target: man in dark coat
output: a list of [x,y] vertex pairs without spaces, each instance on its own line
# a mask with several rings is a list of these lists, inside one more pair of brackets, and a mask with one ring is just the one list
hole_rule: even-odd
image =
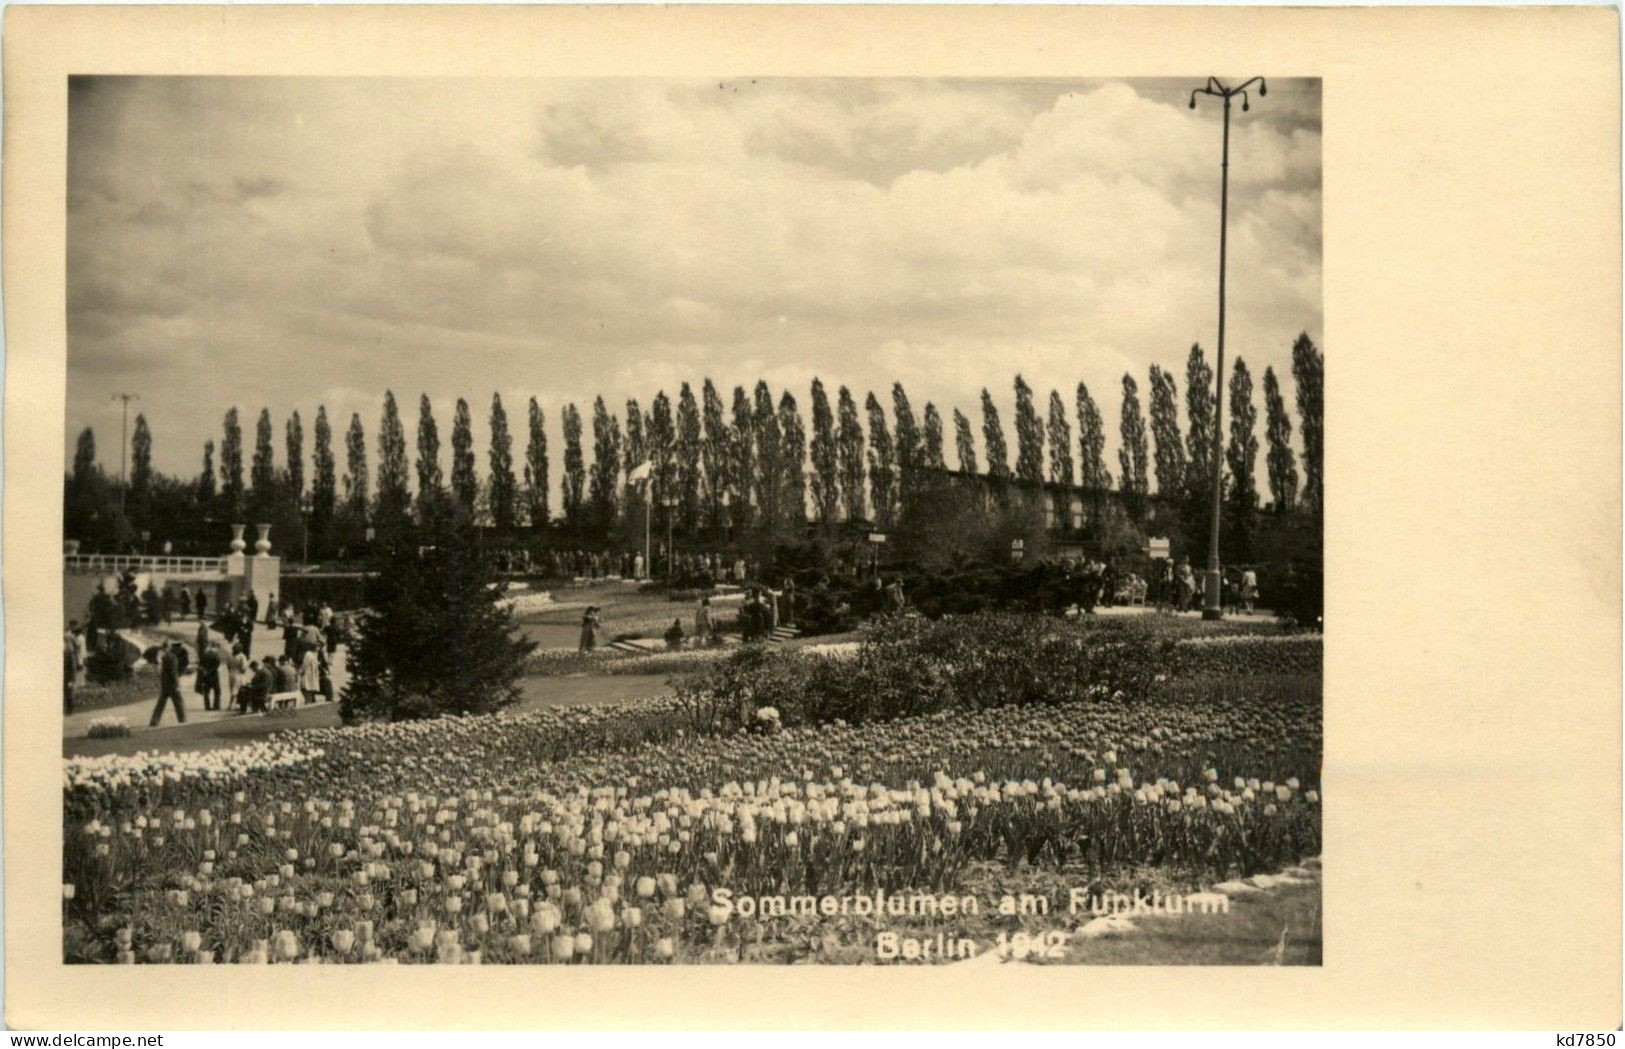
[[179,687],[179,669],[174,649],[179,646],[178,642],[163,647],[159,657],[160,683],[160,694],[149,723],[149,727],[157,727],[160,721],[167,701],[172,701],[178,723],[185,724],[184,706]]

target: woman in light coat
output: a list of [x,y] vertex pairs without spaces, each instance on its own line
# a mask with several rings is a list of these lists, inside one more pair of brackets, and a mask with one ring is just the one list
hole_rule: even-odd
[[305,648],[299,668],[298,681],[300,690],[303,694],[306,704],[313,704],[320,691],[320,669],[318,657],[314,648]]

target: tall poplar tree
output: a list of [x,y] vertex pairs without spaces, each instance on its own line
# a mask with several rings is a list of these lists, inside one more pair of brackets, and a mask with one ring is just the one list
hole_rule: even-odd
[[1228,493],[1231,510],[1231,539],[1243,558],[1249,557],[1258,499],[1255,477],[1255,468],[1258,445],[1255,433],[1256,413],[1252,398],[1253,386],[1250,372],[1244,360],[1237,356],[1230,383],[1229,411],[1230,415],[1229,436],[1226,458],[1231,480]]
[[398,407],[392,391],[387,390],[378,441],[377,483],[375,519],[379,529],[386,532],[398,529],[406,523],[409,502],[407,458],[403,425],[400,419]]
[[417,437],[417,514],[420,525],[427,527],[434,523],[442,507],[444,481],[442,468],[439,460],[440,444],[437,425],[432,414],[431,403],[426,393],[420,396],[420,412]]
[[1123,397],[1120,425],[1120,446],[1118,455],[1120,467],[1119,485],[1132,511],[1137,514],[1143,511],[1143,498],[1147,490],[1147,455],[1145,426],[1138,395],[1138,387],[1131,375],[1125,374],[1122,381]]
[[1072,487],[1076,483],[1071,430],[1063,401],[1058,391],[1052,389],[1048,400],[1047,429],[1049,456],[1050,481]]
[[364,428],[358,413],[353,413],[346,435],[346,456],[345,497],[347,513],[358,526],[367,521],[370,502],[370,482],[368,462],[366,457]]
[[731,445],[733,456],[731,478],[733,487],[732,512],[736,526],[747,524],[752,520],[752,492],[756,467],[752,404],[743,386],[737,384],[732,393],[732,422]]
[[315,547],[319,554],[326,551],[330,545],[337,501],[337,487],[336,466],[332,445],[331,425],[324,405],[319,405],[313,429],[313,470],[311,494],[311,516],[310,523]]
[[479,488],[476,470],[476,456],[472,431],[471,410],[466,400],[459,396],[454,407],[454,417],[451,435],[452,453],[452,465],[450,481],[451,493],[465,521],[471,521],[475,519]]
[[512,440],[506,413],[498,393],[494,393],[490,414],[489,487],[492,525],[501,533],[511,532],[517,524],[517,484],[513,468]]
[[153,506],[152,436],[143,412],[137,414],[131,439],[131,460],[130,483],[127,501],[127,516],[136,527],[140,528],[150,525]]
[[1201,506],[1210,504],[1214,462],[1214,385],[1213,374],[1199,345],[1193,345],[1188,358],[1186,371],[1187,443],[1186,487]]
[[923,415],[921,463],[926,469],[942,470],[946,469],[943,425],[940,414],[933,402],[927,402]]
[[241,524],[244,511],[243,437],[236,406],[225,412],[220,466],[221,476],[220,492],[223,511],[232,522]]
[[[533,395],[528,401],[528,434],[524,471],[528,522],[533,531],[547,528],[550,518],[549,495],[549,464],[543,410]],[[641,432],[641,416],[635,420]],[[635,401],[631,410],[636,411]]]
[[883,409],[875,395],[871,391],[867,396],[865,407],[868,424],[868,468],[875,524],[884,529],[895,524],[897,504],[895,447],[888,429]]
[[812,436],[810,444],[814,514],[819,524],[827,529],[835,523],[839,516],[840,497],[839,462],[835,433],[834,417],[825,388],[820,379],[814,377],[811,388]]
[[979,472],[970,420],[956,407],[953,413],[958,468],[963,474],[974,475]]
[[1102,492],[1111,487],[1112,477],[1106,466],[1104,458],[1105,437],[1103,418],[1085,383],[1079,382],[1076,393],[1080,459],[1079,464],[1079,475],[1082,486]]
[[917,472],[922,466],[922,440],[920,431],[908,397],[901,382],[894,382],[892,389],[893,414],[895,425],[895,441],[898,478],[897,487],[899,507],[906,505],[917,478]]
[[802,536],[806,520],[806,470],[807,438],[796,400],[788,389],[781,396],[778,409],[778,425],[781,449],[783,494],[781,498],[782,515],[796,537]]
[[776,410],[769,388],[765,380],[759,380],[754,388],[751,422],[755,451],[755,499],[762,527],[769,529],[777,528],[782,519],[782,498],[784,486],[784,463],[782,437]]
[[983,388],[981,392],[981,401],[983,421],[984,450],[987,466],[987,477],[997,480],[1004,480],[1011,476],[1004,433],[997,409],[987,389]]
[[840,386],[838,393],[837,443],[842,500],[848,522],[867,519],[867,505],[865,484],[864,434],[855,403],[847,387]]
[[585,521],[584,489],[585,485],[585,463],[581,444],[582,430],[578,408],[572,403],[565,406],[562,416],[562,428],[564,440],[563,479],[561,492],[562,508],[566,524],[572,531],[580,529]]
[[217,497],[214,456],[216,446],[214,440],[210,439],[205,441],[204,450],[203,467],[197,483],[197,500],[200,510],[205,513],[212,511]]
[[626,403],[625,432],[623,443],[623,475],[626,479],[623,494],[623,515],[627,521],[642,525],[644,521],[644,482],[631,480],[632,473],[649,459],[644,426],[644,416],[638,400],[629,398]]
[[1317,515],[1323,512],[1323,355],[1306,333],[1301,333],[1292,347],[1292,364],[1303,449],[1304,476],[1302,498],[1307,508]]
[[269,410],[262,408],[256,427],[256,440],[251,469],[251,502],[256,522],[266,522],[272,520],[277,504],[277,491],[273,444],[274,430]]
[[702,425],[695,396],[689,384],[683,381],[679,393],[676,424],[676,445],[680,527],[692,535],[699,524],[701,501]]
[[1278,513],[1290,512],[1295,507],[1299,482],[1295,455],[1292,445],[1292,425],[1273,368],[1268,366],[1264,374],[1263,387],[1266,406],[1267,470],[1273,508]]
[[645,422],[645,437],[653,466],[652,496],[657,504],[662,503],[668,494],[675,491],[673,473],[673,456],[675,440],[675,431],[670,400],[663,390],[657,393]]
[[722,496],[729,491],[732,462],[731,436],[726,423],[724,404],[712,380],[706,377],[702,385],[702,427],[701,462],[703,474],[703,500],[708,527],[715,529],[722,527]]
[[290,414],[285,424],[285,450],[286,466],[283,473],[285,484],[284,498],[289,506],[298,508],[303,500],[305,492],[304,461],[304,435],[301,414],[295,409]]
[[1149,374],[1150,423],[1154,447],[1154,461],[1158,492],[1163,496],[1176,497],[1184,493],[1186,464],[1184,438],[1179,429],[1177,410],[1177,386],[1172,374],[1153,364]]
[[614,527],[617,517],[617,496],[620,474],[621,436],[619,422],[608,410],[601,395],[594,401],[593,426],[594,459],[589,488],[590,511],[593,525],[607,535]]
[[1021,375],[1017,374],[1014,381],[1015,395],[1015,422],[1017,441],[1016,477],[1035,486],[1044,481],[1044,432],[1037,413],[1032,391]]

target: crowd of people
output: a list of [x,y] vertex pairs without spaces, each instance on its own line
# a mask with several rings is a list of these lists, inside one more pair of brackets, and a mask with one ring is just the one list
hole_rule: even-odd
[[598,579],[668,579],[682,587],[702,587],[724,583],[739,584],[757,576],[760,566],[754,558],[720,551],[678,551],[670,558],[664,544],[657,544],[647,560],[641,550],[585,549],[557,549],[534,553],[522,550],[501,551],[497,555],[498,569],[503,572],[535,574],[553,578]]
[[[1188,560],[1164,558],[1156,562],[1152,599],[1159,610],[1179,611],[1194,611],[1202,609],[1205,603],[1205,572],[1199,572]],[[1239,610],[1252,615],[1259,597],[1259,585],[1255,567],[1249,566],[1228,566],[1221,571],[1221,606],[1228,610]]]
[[[194,645],[197,664],[193,685],[205,711],[229,710],[241,714],[267,712],[275,696],[285,696],[308,705],[320,701],[333,702],[332,662],[345,635],[344,621],[327,604],[307,606],[296,613],[290,605],[269,601],[264,623],[271,630],[281,629],[282,650],[254,657],[252,653],[258,608],[258,600],[252,594],[222,611],[211,625],[200,619]],[[188,664],[186,645],[172,640],[148,657],[158,662],[160,697],[148,724],[157,726],[168,702],[174,705],[177,721],[184,724],[185,714],[178,683]]]

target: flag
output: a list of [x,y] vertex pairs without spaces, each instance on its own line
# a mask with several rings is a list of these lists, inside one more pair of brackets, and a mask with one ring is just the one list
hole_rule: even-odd
[[627,476],[628,483],[636,483],[649,478],[652,472],[652,465],[651,461],[645,460],[630,471]]

